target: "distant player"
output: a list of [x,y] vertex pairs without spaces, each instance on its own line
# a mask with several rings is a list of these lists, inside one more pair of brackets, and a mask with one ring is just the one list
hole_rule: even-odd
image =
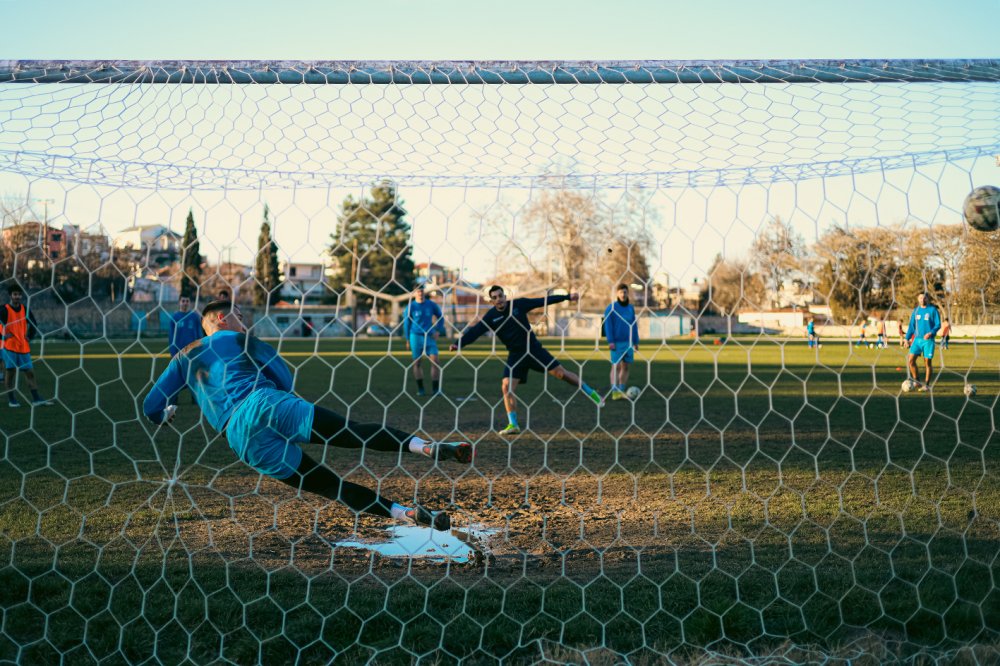
[[195,311],[191,310],[191,299],[186,296],[181,296],[178,301],[178,311],[169,314],[167,322],[168,326],[168,348],[170,356],[173,357],[188,345],[197,340],[203,336],[201,315]]
[[860,332],[857,344],[862,347],[866,346],[867,340],[867,330],[868,324],[867,319],[861,323]]
[[906,343],[906,337],[905,332],[907,327],[904,324],[901,318],[897,322],[898,326],[899,342],[899,347],[905,347]]
[[330,410],[310,403],[292,393],[293,376],[274,348],[247,333],[238,307],[227,301],[214,301],[203,309],[202,320],[205,337],[187,346],[173,358],[145,399],[142,411],[157,425],[171,420],[176,409],[170,402],[185,385],[193,392],[206,420],[216,431],[223,432],[238,458],[258,471],[296,488],[347,504],[350,509],[444,530],[450,528],[450,518],[446,512],[432,512],[420,506],[409,507],[394,502],[365,487],[345,481],[304,452],[298,443],[309,443],[348,448],[366,448],[396,453],[411,452],[441,460],[456,460],[465,464],[472,461],[472,447],[468,442],[432,443],[405,432],[378,424],[357,424]]
[[808,322],[806,328],[808,348],[819,348],[819,337],[816,331],[815,320],[811,318]]
[[[917,391],[928,391],[931,382],[932,364],[935,347],[935,337],[941,326],[940,316],[937,308],[929,303],[930,298],[928,294],[922,292],[918,297],[918,305],[911,315],[905,338],[911,343],[908,359],[910,377],[919,384]],[[924,383],[920,382],[917,376],[916,356],[923,356],[925,368]]]
[[42,397],[38,391],[30,350],[30,340],[37,334],[37,325],[33,316],[24,303],[24,292],[18,285],[8,287],[9,303],[0,308],[0,331],[2,331],[2,348],[0,354],[3,358],[4,374],[4,386],[9,407],[18,409],[21,405],[15,393],[18,372],[23,374],[27,382],[32,398],[31,404],[35,406],[52,406],[52,402]]
[[631,365],[634,361],[634,350],[638,349],[639,340],[638,327],[634,306],[630,302],[628,285],[619,284],[616,291],[616,300],[608,305],[604,313],[604,330],[611,356],[611,400],[620,400],[627,399],[626,390]]
[[949,319],[945,317],[940,332],[941,338],[940,342],[942,349],[949,349],[950,338],[952,327]]
[[[167,324],[168,328],[168,350],[171,358],[175,357],[180,351],[193,342],[200,339],[203,335],[201,322],[202,318],[198,312],[191,309],[191,299],[186,296],[181,296],[178,301],[178,311],[168,314]],[[192,394],[192,403],[194,399]]]
[[880,317],[876,324],[877,346],[879,348],[884,348],[887,346],[886,325],[884,318]]
[[565,301],[575,302],[580,298],[577,293],[560,296],[548,296],[540,298],[519,298],[508,301],[503,288],[493,284],[488,292],[492,307],[462,335],[459,341],[451,346],[451,351],[457,351],[471,344],[488,331],[493,331],[497,339],[503,343],[508,352],[501,387],[509,424],[497,433],[507,437],[521,432],[517,416],[516,387],[527,380],[529,371],[545,372],[578,388],[599,406],[604,404],[598,392],[581,381],[580,377],[564,368],[541,344],[535,335],[528,320],[528,313],[537,308]]
[[434,302],[426,298],[423,285],[418,285],[413,292],[413,298],[407,306],[403,321],[403,334],[413,359],[412,371],[417,387],[417,395],[422,397],[426,395],[423,377],[422,358],[426,355],[430,361],[430,371],[432,383],[432,395],[438,394],[440,389],[440,371],[437,338],[446,333],[441,308]]

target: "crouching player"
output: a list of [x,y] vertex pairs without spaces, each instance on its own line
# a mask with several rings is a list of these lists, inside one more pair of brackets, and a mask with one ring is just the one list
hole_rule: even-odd
[[472,461],[472,446],[467,442],[433,443],[394,428],[351,422],[331,410],[309,403],[292,393],[293,376],[274,348],[247,333],[239,308],[228,301],[213,301],[202,311],[202,326],[207,336],[185,347],[171,361],[145,399],[143,409],[148,419],[158,424],[171,420],[176,408],[171,402],[184,385],[190,389],[210,426],[225,434],[231,448],[247,465],[292,487],[344,503],[352,510],[445,530],[451,527],[448,513],[430,511],[419,505],[410,507],[391,501],[368,488],[344,480],[304,452],[297,443],[304,442],[346,448],[366,448],[390,452],[406,451],[442,460]]

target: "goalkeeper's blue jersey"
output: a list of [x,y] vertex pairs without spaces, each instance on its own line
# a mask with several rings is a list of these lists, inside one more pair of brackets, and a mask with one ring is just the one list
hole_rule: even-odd
[[931,334],[931,340],[936,335],[941,326],[940,314],[937,308],[933,306],[916,307],[911,316],[905,339],[913,339],[915,333],[917,339],[924,339],[924,335]]
[[155,423],[162,423],[165,409],[172,399],[185,385],[190,389],[210,425],[219,432],[223,430],[232,414],[245,398],[258,389],[275,389],[292,392],[293,376],[273,347],[250,335],[229,331],[218,331],[187,346],[174,357],[156,382],[143,404],[144,414]]

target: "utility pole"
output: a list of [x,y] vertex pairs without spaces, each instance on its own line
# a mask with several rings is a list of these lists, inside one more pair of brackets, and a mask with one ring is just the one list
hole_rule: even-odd
[[35,203],[42,203],[44,206],[43,229],[43,235],[42,246],[46,259],[51,260],[49,241],[48,210],[49,203],[55,203],[53,199],[49,198],[34,198],[30,200]]
[[356,332],[358,326],[357,297],[353,287],[357,280],[357,259],[358,244],[357,237],[353,241],[351,276],[351,280],[349,288],[351,309],[352,313],[352,331]]

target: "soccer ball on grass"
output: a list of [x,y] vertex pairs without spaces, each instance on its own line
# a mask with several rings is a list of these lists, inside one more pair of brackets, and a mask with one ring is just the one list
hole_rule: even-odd
[[963,206],[963,216],[970,227],[977,231],[984,232],[996,231],[1000,225],[1000,188],[988,185],[975,188],[965,199]]
[[630,386],[626,391],[626,395],[629,399],[634,401],[639,397],[641,392],[639,388],[635,386]]
[[914,391],[918,386],[916,381],[911,378],[906,378],[902,383],[901,388],[902,392],[906,393]]
[[977,394],[977,387],[973,384],[966,383],[963,388],[963,392],[967,397],[971,397]]

